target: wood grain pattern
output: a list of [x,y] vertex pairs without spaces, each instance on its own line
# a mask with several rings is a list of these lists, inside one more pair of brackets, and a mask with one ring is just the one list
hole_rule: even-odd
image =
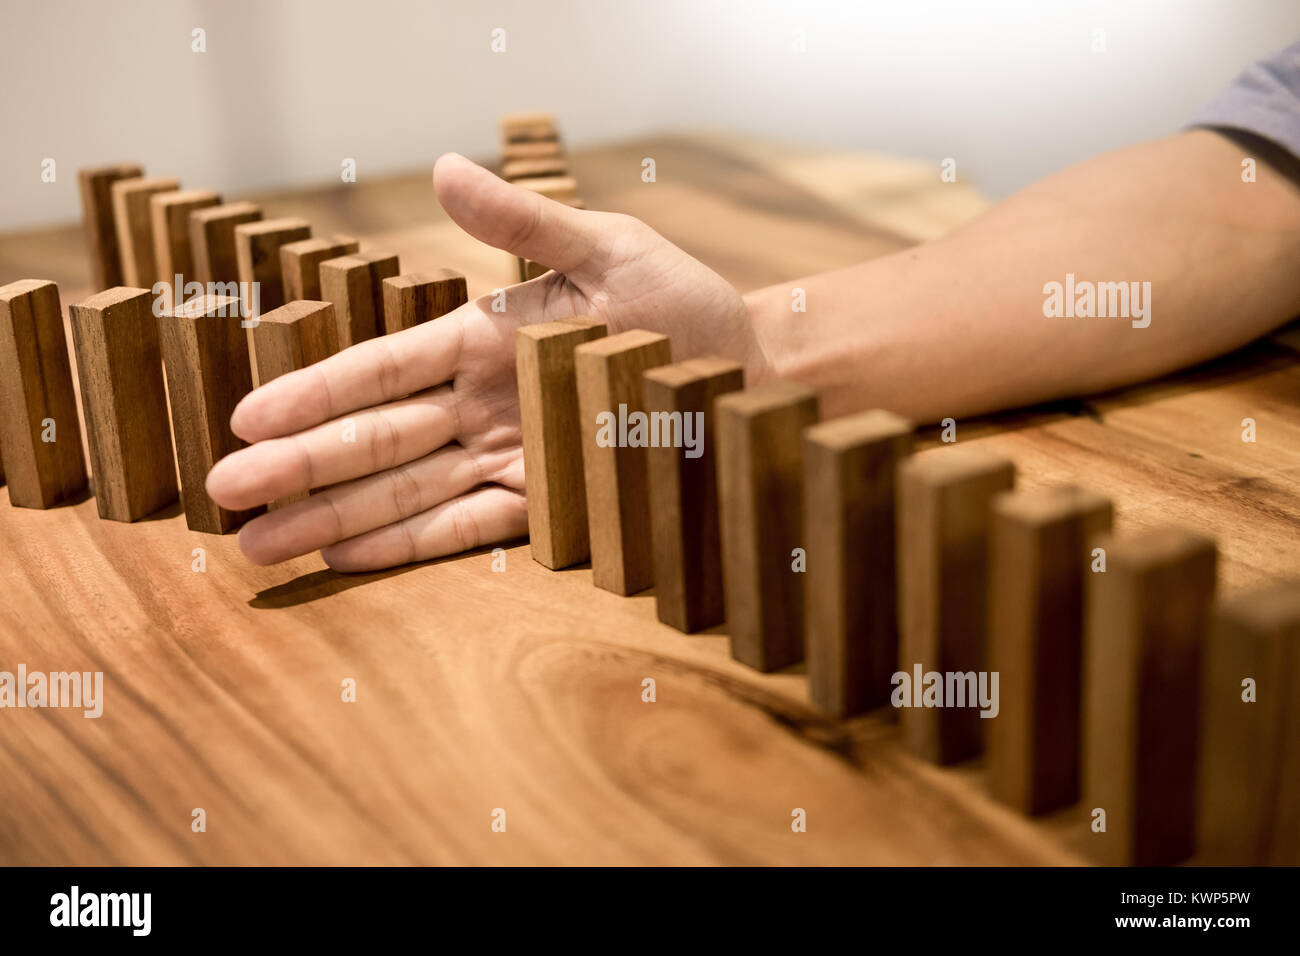
[[358,253],[360,244],[355,238],[345,235],[330,235],[332,236],[300,240],[283,245],[280,249],[281,269],[285,300],[321,300],[320,264],[324,261]]
[[44,510],[84,489],[87,479],[79,433],[79,420],[56,284],[43,280],[18,280],[0,288],[0,452],[11,505]]
[[[647,450],[647,461],[656,609],[660,621],[686,633],[720,624],[725,617],[717,490],[716,441],[713,406],[715,398],[744,388],[743,369],[735,362],[706,356],[647,371],[643,377],[643,402],[661,441]],[[656,414],[663,415],[669,426],[655,426]],[[666,429],[677,441],[664,441]],[[688,437],[695,443],[693,448],[686,444]]]
[[1300,582],[1294,581],[1238,596],[1218,607],[1207,650],[1203,699],[1203,743],[1198,770],[1198,860],[1223,865],[1300,865]]
[[258,387],[288,372],[300,369],[320,361],[339,351],[336,320],[333,305],[329,302],[313,300],[294,300],[261,317],[257,325],[251,329],[252,362],[254,387]]
[[641,330],[633,330],[576,345],[574,354],[592,569],[594,586],[626,596],[644,590],[653,583],[653,562],[645,447],[623,442],[620,426],[604,432],[616,444],[602,444],[601,415],[631,421],[625,417],[644,410],[641,373],[672,361],[668,337]]
[[179,182],[175,179],[156,177],[116,180],[110,187],[115,227],[121,260],[122,282],[125,286],[151,289],[161,277],[155,254],[150,201],[155,194],[179,190]]
[[230,416],[236,404],[252,389],[249,337],[241,324],[239,301],[232,297],[207,295],[189,300],[159,320],[161,349],[167,376],[167,386],[186,523],[191,530],[220,535],[232,530],[264,509],[235,512],[219,507],[207,494],[203,484],[214,462],[246,444],[230,431]]
[[382,283],[386,279],[397,275],[400,271],[399,256],[384,252],[366,252],[323,261],[320,265],[321,298],[332,303],[335,309],[340,347],[345,348],[384,333]]
[[169,425],[157,320],[154,316],[151,291],[118,286],[70,306],[70,321],[99,517],[130,523],[173,503],[178,497],[177,473]]
[[997,718],[988,721],[987,738],[990,787],[996,797],[1024,813],[1042,813],[1075,803],[1079,787],[1084,589],[1092,561],[1090,541],[1112,528],[1113,510],[1109,501],[1092,492],[1068,485],[1006,493],[994,498],[991,531],[987,668],[999,674],[1000,706]]
[[811,426],[803,434],[803,517],[808,565],[805,578],[805,639],[811,700],[835,717],[851,716],[888,703],[899,655],[895,529],[895,478],[898,464],[912,450],[914,429],[911,423],[891,413],[874,410]]
[[726,617],[731,634],[733,658],[761,671],[775,671],[803,660],[803,569],[796,569],[796,549],[807,552],[802,523],[802,432],[819,418],[816,393],[801,385],[777,382],[721,396],[715,403],[717,443],[717,469]]
[[279,251],[286,244],[311,237],[311,227],[307,220],[297,217],[283,217],[278,219],[247,222],[235,226],[236,261],[239,281],[250,289],[256,283],[259,312],[268,312],[283,305],[286,300]]
[[1095,541],[1106,553],[1106,572],[1089,574],[1085,647],[1084,800],[1087,807],[1105,810],[1106,831],[1091,834],[1089,853],[1106,865],[1156,866],[1177,863],[1192,854],[1195,841],[1195,794],[1200,728],[1201,672],[1215,586],[1215,542],[1182,529],[1161,528],[1130,538],[1103,536]]
[[[0,579],[10,583],[0,607],[0,658],[33,668],[105,670],[105,713],[96,721],[69,710],[7,710],[0,722],[0,861],[18,864],[342,864],[346,863],[1079,865],[1092,838],[1085,805],[1030,819],[992,800],[980,764],[936,767],[906,752],[892,711],[834,723],[809,704],[807,678],[797,673],[762,674],[731,660],[726,627],[686,636],[658,622],[652,596],[625,598],[594,588],[587,567],[554,572],[529,559],[527,545],[505,546],[503,574],[485,551],[374,574],[336,575],[315,554],[269,568],[249,564],[234,538],[191,533],[179,515],[128,524],[100,520],[91,500],[46,511],[10,508],[0,486]],[[1234,596],[1281,581],[1300,566],[1300,326],[1223,360],[1143,387],[962,422],[962,442],[1012,458],[1024,488],[1084,480],[1114,499],[1124,535],[1174,520],[1219,539],[1221,589]],[[614,142],[570,154],[571,167],[593,207],[635,215],[744,291],[903,249],[909,236],[960,221],[959,185],[940,183],[928,163],[712,137],[674,135]],[[322,233],[344,232],[399,254],[410,272],[456,262],[476,296],[511,282],[515,259],[465,236],[432,201],[427,166],[399,176],[252,197],[270,216],[303,215]],[[71,302],[93,293],[78,225],[0,235],[0,276],[46,275]],[[649,189],[627,179],[647,154],[674,173]],[[1257,419],[1259,443],[1243,446],[1238,425],[1247,414]],[[791,808],[808,810],[809,832],[790,833]],[[508,809],[509,833],[491,833],[489,812]],[[340,703],[342,679],[357,680],[359,704]],[[192,833],[190,809],[207,809],[208,833]],[[645,677],[658,681],[657,703],[640,700]],[[921,430],[918,447],[939,445],[935,429]],[[195,547],[206,549],[206,572],[193,571]]]
[[123,278],[121,256],[114,219],[111,184],[120,180],[143,178],[143,168],[135,164],[114,164],[79,170],[78,181],[87,254],[90,267],[92,288],[105,289],[122,284]]
[[591,556],[577,387],[573,351],[577,345],[605,336],[606,325],[582,315],[565,320],[521,326],[516,332],[516,368],[527,496],[530,548],[533,559],[549,569],[560,569],[585,561]]
[[173,295],[183,295],[183,284],[199,280],[192,250],[189,217],[195,211],[221,205],[220,194],[210,189],[191,189],[163,192],[152,195],[150,199],[151,228],[154,242],[154,257],[160,280],[169,285],[174,285],[174,275],[183,276],[182,288],[174,290]]
[[408,274],[384,279],[381,284],[385,333],[389,334],[406,329],[446,314],[468,301],[466,278],[461,273],[448,269],[440,269],[433,272]]
[[238,283],[239,277],[235,238],[235,227],[242,224],[260,221],[263,216],[261,208],[257,203],[242,201],[194,210],[189,219],[191,249],[193,257],[195,277],[201,283]]
[[[908,675],[938,673],[947,681],[947,674],[977,674],[986,669],[987,596],[990,511],[994,496],[1013,487],[1015,468],[1010,461],[980,448],[959,445],[921,452],[906,459],[899,468],[897,521],[900,639],[899,671]],[[968,701],[966,706],[913,706],[901,708],[900,720],[904,741],[915,754],[945,765],[975,756],[982,749],[985,718]]]

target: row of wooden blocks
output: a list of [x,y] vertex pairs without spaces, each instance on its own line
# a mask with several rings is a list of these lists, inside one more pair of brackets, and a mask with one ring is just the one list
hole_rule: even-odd
[[[560,136],[552,113],[520,113],[503,116],[500,121],[501,137],[501,152],[500,175],[507,181],[551,199],[578,208],[583,208],[584,204],[579,196],[577,183],[571,174]],[[541,275],[548,270],[545,265],[518,258],[519,281],[526,281]]]
[[[1013,463],[976,447],[945,447],[912,454],[912,425],[882,410],[819,423],[817,395],[801,385],[774,382],[746,390],[738,364],[704,357],[673,364],[668,338],[641,330],[607,336],[604,324],[578,317],[519,329],[517,359],[532,555],[550,569],[590,561],[595,586],[628,596],[653,586],[659,620],[687,633],[727,622],[734,658],[767,672],[806,660],[812,700],[837,718],[900,703],[903,740],[914,753],[946,765],[986,752],[989,783],[997,798],[1026,813],[1042,813],[1075,804],[1104,808],[1109,822],[1096,854],[1111,863],[1164,863],[1190,855],[1200,826],[1203,847],[1221,859],[1300,861],[1300,590],[1293,586],[1219,606],[1214,614],[1215,544],[1199,535],[1169,528],[1120,539],[1109,535],[1113,510],[1106,499],[1075,487],[1016,489]],[[918,706],[929,673],[971,676],[967,706]],[[998,674],[995,712],[982,719],[974,682],[979,673]],[[1245,678],[1256,680],[1259,704],[1242,701]],[[695,444],[684,448],[691,420],[703,423]],[[600,428],[625,421],[615,441]]]

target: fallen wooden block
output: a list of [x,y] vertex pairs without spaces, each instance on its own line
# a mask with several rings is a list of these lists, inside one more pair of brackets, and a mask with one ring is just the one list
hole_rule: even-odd
[[582,315],[565,320],[521,326],[516,333],[516,363],[525,473],[530,547],[533,559],[553,570],[585,562],[590,556],[585,480],[574,354],[575,346],[606,336],[606,325]]
[[325,261],[357,253],[359,249],[359,242],[355,238],[343,234],[300,240],[283,245],[279,250],[285,300],[321,300],[320,264]]
[[114,218],[111,187],[115,181],[143,178],[143,168],[134,164],[115,164],[80,170],[78,175],[83,224],[90,266],[92,288],[100,290],[119,285],[123,282],[121,255]]
[[1084,805],[1089,814],[1104,810],[1106,831],[1088,833],[1088,848],[1104,865],[1169,865],[1187,857],[1193,851],[1196,825],[1195,800],[1200,721],[1201,672],[1215,583],[1215,542],[1180,529],[1163,528],[1128,538],[1101,537],[1095,544],[1105,550],[1106,572],[1089,573],[1085,646]]
[[912,451],[913,424],[889,412],[874,410],[811,426],[803,432],[803,522],[808,564],[805,579],[805,641],[812,702],[835,717],[848,717],[888,703],[899,654],[895,533],[895,478],[899,462]]
[[[991,696],[993,676],[986,671],[988,544],[991,502],[996,494],[1012,489],[1015,469],[1011,462],[975,446],[936,449],[908,457],[899,468],[897,526],[900,635],[900,670],[907,679],[894,690],[893,703],[902,704],[900,719],[904,742],[912,752],[937,763],[953,763],[976,755],[982,749],[984,720],[978,694],[981,682]],[[937,674],[942,683],[938,706],[926,706],[925,685],[934,686],[928,675]]]
[[656,609],[659,620],[684,632],[695,632],[723,622],[725,615],[717,491],[715,430],[713,404],[718,396],[743,389],[743,368],[734,362],[717,358],[700,358],[649,370],[643,376],[643,400],[653,438],[647,453]]
[[1197,862],[1219,865],[1300,866],[1300,580],[1244,594],[1217,607],[1204,666],[1203,741],[1199,764]]
[[815,392],[798,384],[779,382],[721,396],[716,400],[717,470],[726,618],[731,634],[732,657],[761,671],[774,671],[803,659],[803,575],[794,552],[807,549],[802,527],[802,432],[818,420],[818,402]]
[[500,119],[500,124],[503,140],[506,144],[513,143],[556,140],[557,130],[553,114],[545,112],[523,112],[503,115]]
[[[210,283],[238,283],[239,277],[235,238],[235,226],[262,220],[261,206],[251,202],[235,202],[196,210],[191,213],[189,219],[190,240],[196,280],[206,285]],[[228,294],[237,295],[237,289],[233,286]]]
[[237,267],[240,282],[250,298],[256,294],[256,303],[251,299],[245,302],[246,312],[255,304],[261,314],[284,305],[285,299],[279,251],[283,245],[311,237],[311,226],[302,218],[289,217],[270,220],[255,221],[236,225],[235,232]]
[[153,195],[150,200],[150,208],[156,263],[161,281],[172,287],[176,275],[182,276],[182,287],[174,289],[173,296],[183,297],[185,283],[197,281],[197,272],[192,251],[189,217],[195,211],[221,205],[219,193],[206,189],[193,189],[164,192]]
[[665,336],[639,329],[579,344],[574,351],[593,580],[596,586],[625,596],[642,590],[654,583],[645,446],[635,444],[623,427],[635,412],[645,413],[642,398],[642,372],[671,361],[669,340]]
[[1000,710],[997,718],[987,722],[989,784],[995,797],[1026,814],[1042,813],[1075,803],[1079,795],[1084,594],[1092,560],[1090,541],[1111,528],[1113,509],[1107,499],[1071,485],[1004,493],[994,498],[991,531],[987,669],[999,674]]
[[192,530],[221,534],[234,529],[264,509],[233,512],[220,507],[207,495],[204,484],[213,463],[246,444],[230,431],[230,418],[236,404],[253,388],[248,336],[241,324],[241,307],[238,298],[208,295],[194,298],[159,319],[161,348],[166,372],[182,497],[188,527]]
[[45,509],[75,494],[86,486],[87,478],[80,437],[80,427],[57,286],[48,280],[18,280],[0,288],[0,454],[12,506]]
[[151,289],[162,278],[155,255],[150,201],[155,194],[179,190],[179,182],[173,178],[155,178],[124,179],[113,182],[110,188],[117,241],[121,258],[122,284],[131,287]]
[[379,252],[366,252],[323,261],[320,265],[321,299],[331,302],[335,307],[340,349],[384,334],[382,281],[399,274],[400,269],[398,255]]
[[551,155],[519,159],[511,159],[503,162],[501,168],[501,178],[511,181],[524,178],[568,176],[568,161],[561,153]]
[[70,320],[98,510],[102,519],[131,522],[160,510],[177,499],[178,487],[168,419],[157,321],[152,312],[153,296],[148,290],[117,286],[70,306]]
[[381,284],[385,333],[389,334],[406,329],[446,314],[468,301],[466,278],[462,274],[448,269],[439,269],[434,272],[402,275],[383,279]]

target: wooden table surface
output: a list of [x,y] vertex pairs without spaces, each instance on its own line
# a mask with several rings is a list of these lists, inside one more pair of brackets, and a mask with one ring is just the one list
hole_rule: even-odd
[[[592,588],[590,569],[549,572],[529,559],[526,543],[507,547],[505,572],[493,572],[490,550],[374,574],[335,575],[315,555],[267,569],[245,562],[234,539],[189,532],[177,507],[132,526],[99,520],[90,498],[45,512],[12,508],[0,489],[0,670],[103,671],[105,707],[99,720],[65,709],[23,709],[0,712],[0,864],[673,863],[1053,864],[1082,862],[1088,833],[1080,807],[1030,821],[988,798],[979,761],[943,770],[904,754],[889,713],[832,723],[810,708],[802,669],[762,676],[730,661],[725,628],[687,637],[657,623],[650,593],[626,599]],[[1230,593],[1300,572],[1300,332],[1294,326],[1221,362],[1153,384],[1082,401],[961,423],[961,441],[982,443],[1015,459],[1023,486],[1074,480],[1114,498],[1121,532],[1172,522],[1213,534],[1221,549],[1220,588]],[[580,152],[571,161],[589,206],[635,214],[744,289],[860,261],[942,233],[984,206],[977,192],[941,183],[931,169],[882,157],[821,152],[685,135]],[[384,181],[261,199],[269,215],[304,214],[318,233],[340,230],[401,254],[404,272],[447,265],[467,274],[472,296],[509,282],[514,259],[466,238],[439,211],[424,172]],[[0,238],[0,280],[56,279],[64,308],[91,292],[79,229],[68,227]],[[641,157],[655,156],[659,182],[640,182]],[[1241,442],[1241,420],[1256,419],[1258,443]],[[791,832],[793,809],[807,811],[807,833]],[[207,832],[191,831],[192,809],[206,810]],[[341,701],[342,681],[356,680],[357,702]],[[657,702],[642,702],[643,679],[656,680]],[[206,573],[192,571],[194,548],[206,549]],[[506,833],[491,832],[495,809],[506,810]]]

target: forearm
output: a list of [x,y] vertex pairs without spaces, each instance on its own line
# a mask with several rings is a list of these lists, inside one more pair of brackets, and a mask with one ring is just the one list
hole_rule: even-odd
[[[1182,368],[1233,349],[1273,329],[1300,311],[1300,188],[1260,162],[1256,183],[1241,182],[1242,148],[1212,132],[1193,132],[1104,155],[1061,172],[1019,193],[946,238],[867,263],[752,292],[746,299],[771,375],[807,382],[822,392],[823,414],[832,415],[868,407],[885,407],[923,423],[1102,390]],[[1069,273],[1078,283],[1151,283],[1140,303],[1150,320],[1118,317],[1045,316],[1048,282],[1065,283]],[[792,311],[792,288],[803,288],[807,312]]]

